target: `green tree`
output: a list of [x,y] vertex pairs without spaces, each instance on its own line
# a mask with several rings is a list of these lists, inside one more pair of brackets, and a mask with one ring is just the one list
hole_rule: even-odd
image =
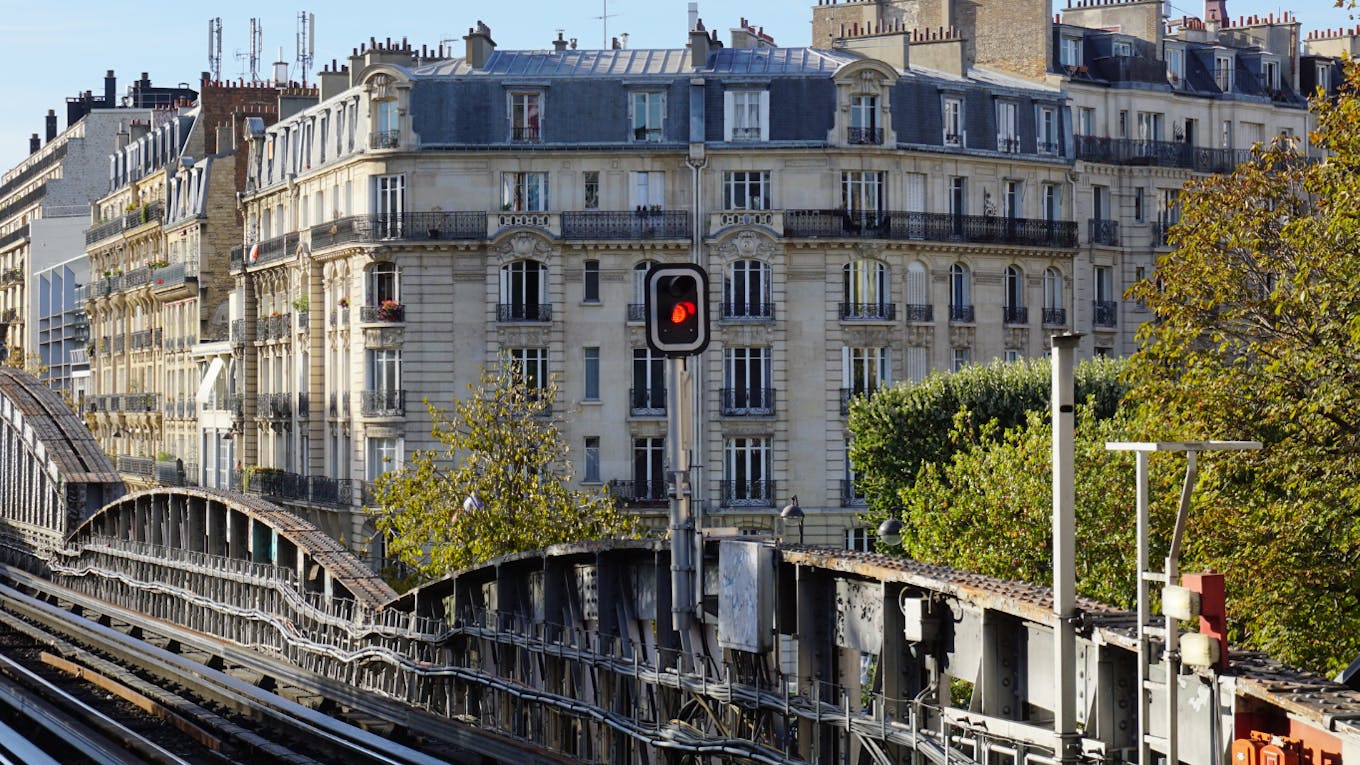
[[378,531],[387,536],[389,552],[428,579],[501,555],[568,542],[636,534],[635,519],[618,511],[608,493],[568,489],[572,474],[567,449],[556,422],[550,416],[558,387],[550,380],[542,390],[528,385],[519,365],[506,362],[494,370],[484,370],[478,382],[469,386],[470,398],[454,402],[454,416],[426,402],[433,422],[432,435],[442,449],[413,453],[402,468],[380,477],[374,490],[378,506],[371,509]]
[[[1051,371],[1046,359],[969,366],[955,374],[932,374],[919,383],[902,383],[880,391],[870,397],[852,402],[849,423],[852,440],[849,457],[856,470],[856,488],[863,490],[872,508],[881,512],[897,505],[897,491],[914,483],[922,464],[947,462],[951,454],[963,444],[984,436],[992,440],[1005,430],[1025,422],[1029,412],[1046,410],[1050,405]],[[1099,359],[1077,364],[1075,389],[1077,401],[1092,398],[1096,417],[1112,417],[1126,388],[1121,379],[1125,361]],[[970,415],[964,423],[955,422],[960,410]]]

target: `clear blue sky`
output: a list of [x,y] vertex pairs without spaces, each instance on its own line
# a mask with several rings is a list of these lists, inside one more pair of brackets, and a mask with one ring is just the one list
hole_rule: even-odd
[[[3,1],[6,12],[0,22],[0,87],[8,102],[0,117],[0,171],[10,169],[26,155],[30,133],[43,133],[46,110],[57,110],[60,131],[65,129],[65,99],[87,89],[102,93],[104,70],[115,70],[120,94],[144,70],[155,84],[195,83],[208,66],[208,19],[221,16],[223,27],[222,75],[234,79],[247,71],[236,55],[248,51],[249,18],[259,18],[263,26],[262,76],[283,48],[285,61],[295,60],[297,16],[306,4],[301,0],[288,9],[256,3],[205,4],[178,0],[142,0],[131,7],[85,0]],[[371,38],[406,38],[416,47],[450,38],[461,54],[462,36],[479,18],[488,24],[498,45],[507,48],[546,48],[559,29],[585,47],[601,45],[604,2],[608,1],[608,35],[629,34],[629,47],[681,47],[686,43],[687,0],[507,0],[491,3],[410,0],[390,4],[335,0],[305,8],[316,14],[315,66],[348,56],[352,48]],[[699,1],[699,11],[707,26],[725,32],[744,16],[786,46],[808,44],[812,0],[742,0],[738,2]],[[1333,8],[1334,0],[1293,0],[1289,4],[1307,29],[1353,25],[1347,12]],[[1279,13],[1280,0],[1228,0],[1230,16]],[[1173,0],[1173,14],[1203,15],[1200,0]]]

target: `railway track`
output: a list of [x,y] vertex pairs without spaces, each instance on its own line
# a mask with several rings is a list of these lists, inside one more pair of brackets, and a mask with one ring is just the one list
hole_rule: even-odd
[[423,765],[487,761],[434,736],[406,743],[393,739],[409,730],[333,695],[291,676],[285,686],[261,668],[228,658],[233,651],[211,639],[115,609],[13,569],[5,571],[17,587],[0,585],[0,722],[17,733],[0,729],[0,763],[187,763],[264,762],[294,765]]

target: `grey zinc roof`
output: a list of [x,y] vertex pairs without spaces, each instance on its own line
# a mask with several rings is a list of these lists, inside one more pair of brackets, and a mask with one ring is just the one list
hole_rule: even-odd
[[[590,50],[495,51],[483,69],[474,69],[463,59],[450,59],[412,68],[410,72],[413,78],[433,78],[470,75],[500,77],[678,76],[696,71],[689,66],[689,51],[685,49],[646,49]],[[709,68],[699,71],[718,74],[763,75],[832,73],[856,58],[846,54],[809,48],[768,48],[764,49],[720,49],[709,54]]]

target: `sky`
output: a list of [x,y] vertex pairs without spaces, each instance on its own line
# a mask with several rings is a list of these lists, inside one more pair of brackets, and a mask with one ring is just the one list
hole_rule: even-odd
[[[679,48],[686,44],[688,0],[506,0],[496,3],[472,3],[465,0],[404,0],[386,8],[370,1],[334,0],[304,8],[304,0],[288,10],[249,1],[211,5],[181,0],[139,0],[132,11],[94,0],[57,0],[53,2],[0,1],[0,92],[6,96],[7,107],[0,111],[0,172],[10,169],[26,156],[31,133],[44,133],[44,116],[49,108],[58,113],[58,131],[65,129],[65,100],[87,89],[102,94],[105,70],[114,69],[120,94],[145,71],[155,85],[195,84],[208,68],[209,19],[222,19],[222,77],[233,80],[246,74],[250,18],[259,18],[263,30],[260,75],[267,76],[282,47],[284,61],[296,61],[298,17],[304,10],[315,14],[315,72],[333,59],[345,59],[362,41],[407,38],[414,48],[450,40],[459,56],[463,48],[462,37],[479,19],[489,25],[498,47],[513,49],[546,49],[559,30],[583,47],[601,46],[605,30],[611,38],[627,32],[629,48]],[[743,17],[787,47],[808,44],[813,0],[744,0],[732,4],[699,0],[699,14],[709,29],[719,28],[721,37]],[[1349,12],[1334,8],[1334,0],[1227,0],[1230,17],[1277,13],[1286,6],[1298,16],[1305,30],[1353,25]],[[1203,15],[1202,0],[1172,0],[1173,15]],[[291,78],[300,79],[295,63]]]

